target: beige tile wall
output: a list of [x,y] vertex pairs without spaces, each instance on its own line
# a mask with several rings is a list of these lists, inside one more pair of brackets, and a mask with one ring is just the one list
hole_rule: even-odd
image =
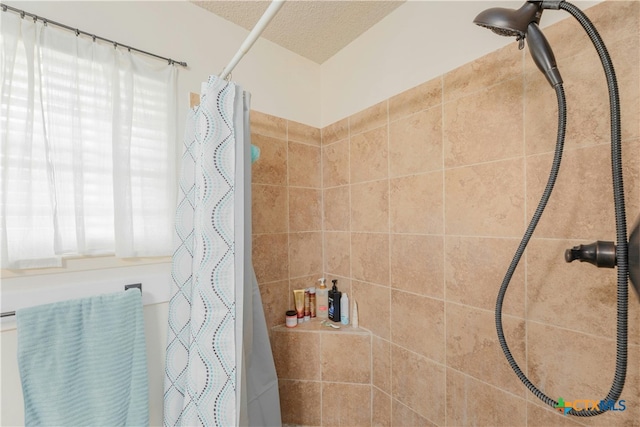
[[[557,123],[555,95],[526,52],[519,52],[515,43],[322,129],[322,139],[311,129],[295,133],[315,136],[292,141],[291,122],[264,116],[258,118],[265,127],[282,129],[278,134],[256,128],[258,145],[264,143],[263,157],[254,167],[254,260],[271,326],[280,322],[293,288],[311,284],[321,273],[339,280],[341,289],[359,302],[361,326],[372,332],[370,367],[370,418],[354,415],[352,425],[401,426],[428,425],[588,425],[640,425],[640,305],[631,293],[629,316],[629,359],[626,385],[621,399],[627,400],[627,410],[588,419],[563,417],[545,406],[522,385],[504,358],[496,337],[493,311],[498,288],[546,183],[553,156]],[[571,18],[545,29],[564,77],[568,108],[567,137],[562,165],[554,193],[508,291],[504,307],[504,328],[511,351],[527,376],[553,399],[601,399],[609,392],[615,359],[615,272],[577,263],[566,265],[563,260],[563,250],[579,243],[615,239],[610,163],[608,102],[605,79],[596,53],[579,25]],[[616,69],[622,100],[624,173],[628,224],[632,224],[640,210],[640,2],[607,1],[587,11],[607,44]],[[364,389],[314,382],[309,388],[293,382],[289,391],[314,401],[325,392],[365,394]],[[322,410],[300,425],[339,425]]]
[[319,129],[258,112],[252,110],[251,117],[252,143],[260,148],[260,159],[252,166],[252,205],[253,263],[263,299],[268,327],[284,323],[285,311],[293,307],[292,290],[312,286],[323,272],[322,223],[321,138]]

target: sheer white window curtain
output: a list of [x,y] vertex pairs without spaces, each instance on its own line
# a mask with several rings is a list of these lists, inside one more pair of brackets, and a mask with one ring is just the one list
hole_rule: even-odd
[[106,45],[61,29],[10,13],[1,14],[1,130],[1,186],[2,268],[35,268],[61,265],[61,256],[114,254],[118,257],[162,256],[171,254],[175,199],[176,84],[177,72],[174,66],[157,61],[150,62],[125,50]]

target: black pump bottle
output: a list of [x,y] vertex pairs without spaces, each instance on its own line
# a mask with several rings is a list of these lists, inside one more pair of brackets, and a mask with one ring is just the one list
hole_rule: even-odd
[[335,322],[341,322],[341,317],[340,308],[341,292],[337,288],[337,279],[332,279],[333,286],[328,292],[328,315],[329,319]]

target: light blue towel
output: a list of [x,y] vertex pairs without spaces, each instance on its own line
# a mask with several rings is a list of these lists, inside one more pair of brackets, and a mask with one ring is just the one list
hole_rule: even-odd
[[16,310],[18,341],[18,361],[25,406],[25,425],[30,426],[145,426],[149,424],[148,405],[148,384],[141,294],[136,288],[128,291]]

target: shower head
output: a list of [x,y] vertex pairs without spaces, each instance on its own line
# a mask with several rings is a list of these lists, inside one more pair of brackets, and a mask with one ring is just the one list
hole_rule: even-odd
[[527,1],[520,9],[494,8],[488,9],[482,12],[474,19],[474,23],[482,27],[490,29],[495,33],[503,36],[516,37],[519,42],[519,49],[524,48],[524,42],[526,38],[533,60],[553,87],[563,82],[556,64],[555,58],[550,46],[544,35],[538,26],[543,8],[543,1]]
[[486,10],[482,12],[474,19],[474,23],[478,25],[489,29],[498,35],[510,37],[516,37],[520,40],[525,38],[528,27],[531,22],[539,23],[542,11],[541,2],[526,2],[520,9],[492,8]]

